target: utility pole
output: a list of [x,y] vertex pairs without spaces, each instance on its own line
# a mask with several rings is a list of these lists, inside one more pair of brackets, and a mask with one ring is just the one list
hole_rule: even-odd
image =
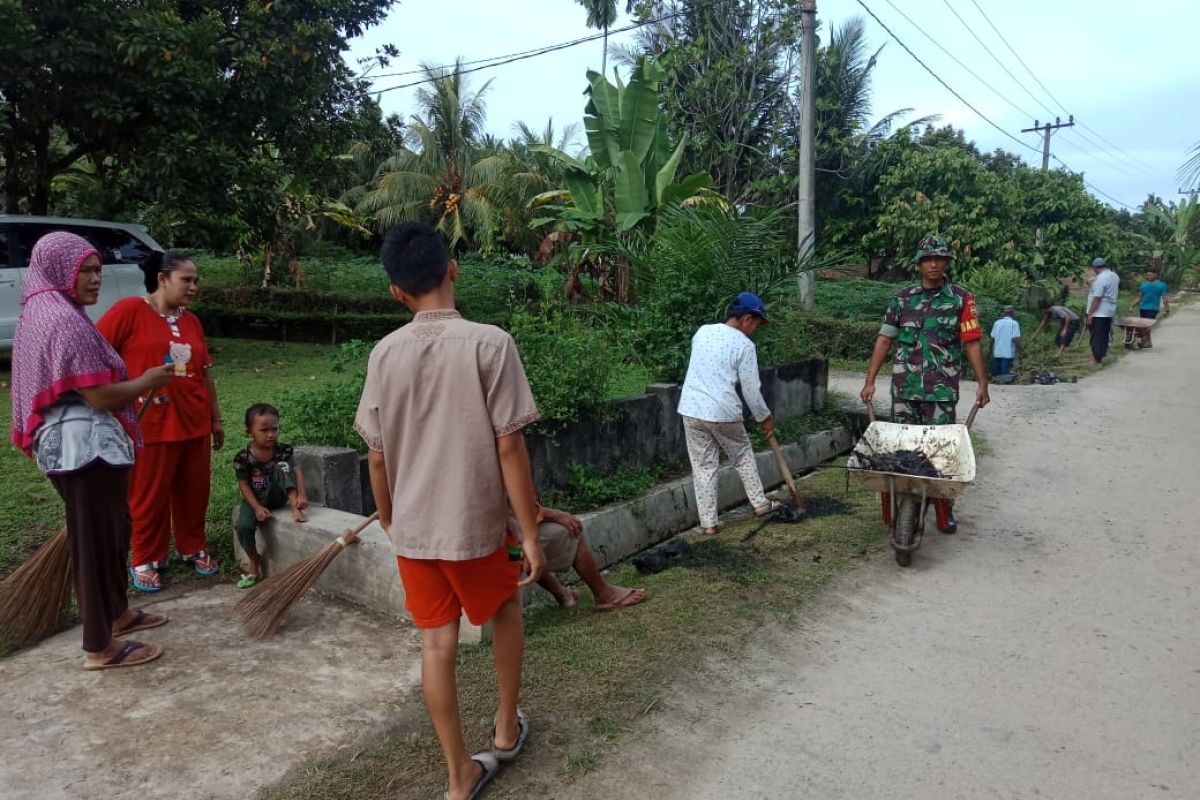
[[1186,195],[1195,196],[1200,195],[1200,188],[1186,189],[1180,188],[1177,193],[1181,195]]
[[[1052,125],[1049,121],[1042,127],[1036,118],[1033,128],[1021,130],[1024,132],[1039,132],[1043,134],[1042,172],[1048,171],[1050,158],[1050,142],[1052,133],[1062,128],[1069,128],[1075,125],[1073,115],[1069,115],[1069,123],[1062,123],[1060,117],[1056,117]],[[1039,226],[1036,230],[1036,238],[1035,243],[1037,250],[1041,249],[1043,242],[1043,229]]]
[[[813,252],[815,247],[815,73],[816,67],[815,48],[816,0],[801,0],[800,8],[801,92],[798,181],[798,265],[802,265]],[[798,293],[801,307],[806,310],[814,308],[815,276],[812,270],[799,271]]]

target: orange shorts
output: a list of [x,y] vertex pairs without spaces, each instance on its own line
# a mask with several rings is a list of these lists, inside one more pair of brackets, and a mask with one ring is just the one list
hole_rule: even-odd
[[472,625],[481,625],[490,620],[497,610],[517,592],[521,569],[521,561],[509,561],[508,546],[518,544],[511,535],[506,535],[505,543],[491,555],[464,561],[415,559],[398,556],[397,560],[401,579],[406,594],[405,603],[417,628],[437,628],[458,620],[464,610]]

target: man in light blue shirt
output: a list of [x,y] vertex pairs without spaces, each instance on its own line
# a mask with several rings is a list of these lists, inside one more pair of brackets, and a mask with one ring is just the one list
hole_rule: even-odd
[[1104,258],[1097,258],[1091,263],[1096,275],[1089,291],[1085,322],[1090,331],[1090,341],[1094,364],[1100,365],[1107,353],[1114,317],[1116,312],[1119,278],[1111,269]]
[[1016,355],[1021,343],[1021,333],[1019,323],[1014,317],[1014,308],[1010,305],[1003,308],[1001,317],[995,321],[991,330],[992,346],[992,376],[1008,375],[1013,372]]

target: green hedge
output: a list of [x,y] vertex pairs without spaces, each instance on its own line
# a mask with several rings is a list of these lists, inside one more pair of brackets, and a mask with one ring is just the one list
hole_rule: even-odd
[[757,338],[759,364],[782,364],[814,356],[833,358],[864,359],[869,358],[879,331],[880,323],[838,318],[812,312],[804,312],[794,308],[772,310],[773,324],[760,329]]

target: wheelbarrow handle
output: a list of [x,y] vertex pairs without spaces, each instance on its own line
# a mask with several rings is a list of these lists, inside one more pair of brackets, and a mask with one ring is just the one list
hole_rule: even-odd
[[981,407],[979,403],[975,403],[972,407],[965,424],[967,429],[970,430]]

